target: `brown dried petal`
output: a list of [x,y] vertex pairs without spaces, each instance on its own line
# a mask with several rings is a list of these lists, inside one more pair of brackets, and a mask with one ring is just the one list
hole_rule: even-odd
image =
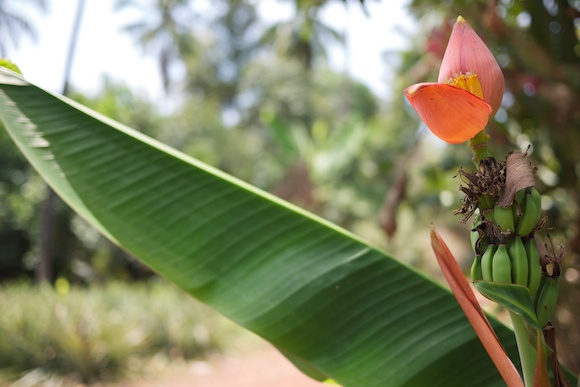
[[506,208],[512,204],[516,193],[522,189],[535,186],[534,171],[529,163],[524,160],[527,154],[523,154],[519,152],[514,152],[507,157],[506,164],[506,180],[504,188],[498,201],[497,200],[497,205],[501,207]]

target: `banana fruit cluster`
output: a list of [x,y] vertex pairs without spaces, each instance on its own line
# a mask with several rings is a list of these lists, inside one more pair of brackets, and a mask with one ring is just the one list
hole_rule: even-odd
[[504,161],[497,161],[493,156],[481,160],[476,171],[472,172],[459,170],[464,185],[459,188],[465,195],[460,208],[453,213],[464,215],[464,222],[473,215],[478,214],[471,236],[471,242],[475,257],[471,269],[472,280],[520,285],[528,288],[538,321],[543,326],[547,324],[555,309],[558,297],[558,287],[560,271],[559,263],[562,257],[562,249],[557,255],[552,244],[550,252],[547,245],[538,243],[538,234],[544,227],[546,219],[541,217],[541,196],[535,187],[534,168],[526,159],[528,153],[511,152]]
[[[496,238],[490,240],[488,236],[483,236],[477,240],[480,245],[473,247],[476,254],[474,261],[471,268],[471,275],[473,280],[481,280],[524,285],[529,289],[531,294],[535,294],[538,291],[542,277],[542,270],[540,262],[540,256],[533,237],[524,239],[518,236],[508,239],[501,240]],[[482,253],[481,246],[485,246]]]
[[541,196],[535,187],[528,187],[517,192],[514,198],[513,204],[505,208],[500,206],[496,203],[493,210],[493,220],[499,226],[503,232],[510,232],[523,237],[527,236],[536,228],[540,221],[541,215]]
[[[525,286],[529,289],[532,300],[540,326],[545,326],[554,312],[557,303],[559,292],[559,274],[546,269],[546,264],[542,265],[539,252],[536,244],[535,237],[522,238],[517,236],[507,239],[499,244],[485,236],[471,239],[477,243],[473,245],[476,255],[471,268],[472,281],[480,280],[511,284],[517,284]],[[556,265],[559,263],[548,260],[547,265]],[[483,253],[478,255],[483,245]],[[473,232],[477,234],[477,229]]]
[[539,227],[541,215],[541,198],[537,190],[533,187],[528,187],[517,192],[514,198],[513,204],[506,208],[495,205],[492,212],[478,219],[471,235],[472,247],[476,255],[471,268],[472,280],[492,281],[499,283],[516,284],[526,286],[529,290],[539,323],[544,327],[552,315],[557,304],[558,294],[559,260],[554,258],[554,254],[541,257],[536,241],[535,232]]

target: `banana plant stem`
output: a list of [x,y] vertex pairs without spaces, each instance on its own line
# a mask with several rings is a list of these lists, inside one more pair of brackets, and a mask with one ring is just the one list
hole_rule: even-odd
[[472,138],[469,143],[470,148],[473,150],[474,155],[472,159],[476,167],[478,167],[480,161],[489,157],[492,155],[488,145],[488,141],[490,137],[485,131],[481,131]]
[[512,322],[517,344],[523,372],[525,387],[532,387],[534,382],[534,375],[536,363],[536,351],[529,340],[527,331],[522,317],[515,313],[510,311],[510,315]]

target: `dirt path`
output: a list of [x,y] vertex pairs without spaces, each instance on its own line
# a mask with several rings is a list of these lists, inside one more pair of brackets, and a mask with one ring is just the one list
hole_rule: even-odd
[[163,386],[180,387],[306,387],[320,387],[325,385],[317,382],[304,375],[299,371],[273,347],[264,345],[247,353],[239,353],[235,355],[224,355],[210,359],[208,362],[194,362],[153,379],[137,381],[122,385],[124,387],[159,387]]

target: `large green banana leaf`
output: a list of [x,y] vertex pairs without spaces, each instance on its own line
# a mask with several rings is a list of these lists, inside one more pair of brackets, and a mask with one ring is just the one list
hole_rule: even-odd
[[[24,155],[60,196],[77,212],[109,238],[181,288],[229,318],[271,342],[307,374],[320,380],[331,378],[344,386],[366,387],[379,386],[502,386],[503,382],[450,292],[415,270],[397,261],[346,231],[69,100],[36,87],[9,70],[0,69],[0,115],[11,136]],[[494,321],[498,335],[513,359],[517,359],[515,343],[510,330]]]

